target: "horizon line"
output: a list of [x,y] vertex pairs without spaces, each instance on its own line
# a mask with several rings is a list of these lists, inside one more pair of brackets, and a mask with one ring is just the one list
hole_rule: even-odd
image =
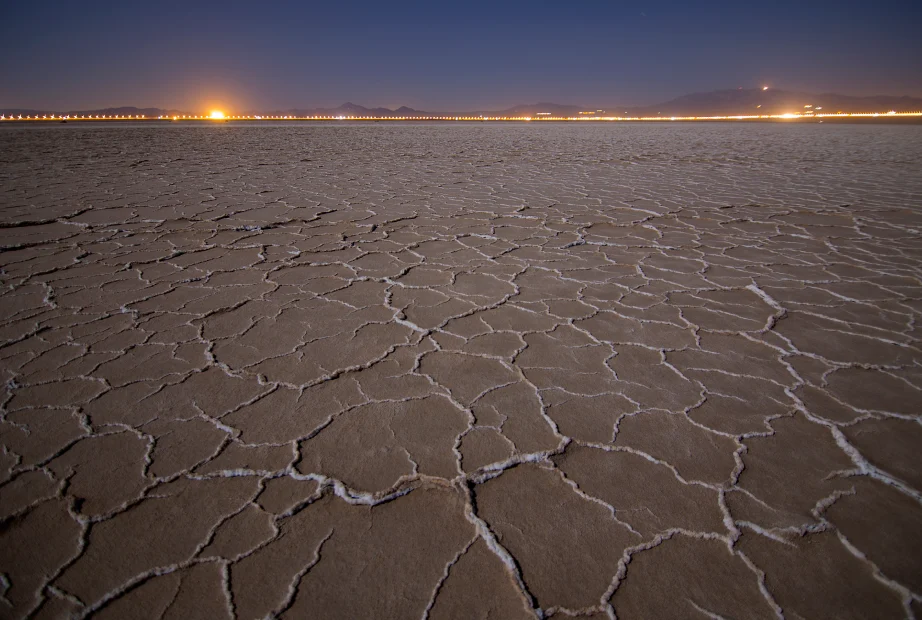
[[175,122],[204,121],[212,123],[225,123],[229,121],[256,123],[267,121],[316,121],[320,122],[341,121],[378,121],[401,122],[435,121],[444,122],[538,122],[542,121],[569,122],[677,121],[768,120],[828,119],[845,118],[893,118],[922,117],[922,111],[903,111],[889,110],[884,112],[803,112],[761,115],[740,114],[705,116],[597,116],[593,115],[579,116],[555,116],[550,113],[539,113],[529,116],[467,116],[463,115],[427,116],[364,116],[346,115],[330,116],[256,115],[228,115],[215,111],[208,115],[162,115],[158,116],[134,115],[41,115],[0,115],[0,122],[8,123],[61,122],[76,121],[91,122]]
[[[857,95],[828,91],[817,92],[793,90],[767,85],[753,87],[719,88],[712,90],[695,90],[668,99],[649,103],[620,104],[603,106],[587,106],[582,103],[564,103],[547,100],[512,104],[512,105],[477,106],[472,111],[428,110],[415,108],[406,104],[391,108],[384,105],[369,105],[356,104],[349,100],[337,105],[304,104],[292,106],[271,106],[271,114],[278,116],[285,115],[285,112],[312,111],[332,111],[348,106],[352,106],[370,111],[377,110],[389,110],[393,112],[404,108],[426,116],[467,116],[483,111],[489,113],[543,105],[600,111],[604,108],[615,110],[624,108],[638,110],[670,104],[682,99],[695,96],[733,92],[766,92],[815,97],[840,97],[848,99],[905,99],[922,100],[922,95],[882,93]],[[70,108],[69,115],[107,110],[131,109],[138,110],[154,110],[177,113],[181,108],[155,105],[141,106],[132,105],[86,106],[82,111],[74,106],[22,106],[7,105],[0,106],[0,110],[13,110],[19,112],[64,114],[60,110]],[[254,116],[252,110],[239,115],[243,116]]]

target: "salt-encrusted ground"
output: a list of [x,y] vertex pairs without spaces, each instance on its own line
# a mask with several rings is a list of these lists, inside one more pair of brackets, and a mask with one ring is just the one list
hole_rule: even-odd
[[522,618],[541,616],[820,618],[922,616],[922,331],[922,127],[743,125],[446,125],[83,128],[71,126],[0,131],[0,370],[5,388],[0,415],[0,617],[61,617]]

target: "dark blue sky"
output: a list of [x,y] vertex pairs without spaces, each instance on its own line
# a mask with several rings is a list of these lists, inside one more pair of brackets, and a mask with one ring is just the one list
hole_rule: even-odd
[[702,2],[671,0],[656,2],[462,2],[416,1],[242,2],[153,1],[144,3],[85,0],[5,2],[0,15],[0,107],[85,108],[125,105],[177,107],[195,111],[217,106],[235,111],[335,105],[348,100],[365,105],[409,106],[425,109],[495,108],[535,101],[602,105],[654,103],[689,92],[767,84],[783,89],[852,94],[890,94],[922,96],[922,0],[882,2]]

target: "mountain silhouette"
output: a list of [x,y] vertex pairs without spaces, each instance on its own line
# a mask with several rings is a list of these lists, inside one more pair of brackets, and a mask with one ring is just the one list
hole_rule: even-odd
[[[496,110],[441,112],[424,111],[402,106],[394,110],[384,107],[369,108],[349,101],[335,108],[296,108],[268,112],[256,111],[245,113],[249,115],[310,117],[315,116],[402,117],[461,116],[517,117],[543,115],[562,117],[593,116],[714,116],[737,115],[772,115],[810,111],[835,112],[886,112],[892,110],[900,112],[922,111],[922,98],[902,96],[881,96],[856,97],[831,93],[816,94],[776,89],[744,89],[740,88],[688,94],[659,104],[642,106],[620,106],[616,105],[586,106],[546,102],[531,104],[523,104]],[[150,117],[181,115],[190,113],[172,109],[127,107],[115,107],[90,110],[41,110],[12,108],[0,109],[0,114],[9,116],[62,115],[136,116],[142,115]]]

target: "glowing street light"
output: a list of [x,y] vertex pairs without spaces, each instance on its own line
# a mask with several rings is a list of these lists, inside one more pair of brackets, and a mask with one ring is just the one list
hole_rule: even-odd
[[222,111],[218,110],[213,110],[210,114],[210,118],[213,120],[221,120],[225,119],[225,115]]

